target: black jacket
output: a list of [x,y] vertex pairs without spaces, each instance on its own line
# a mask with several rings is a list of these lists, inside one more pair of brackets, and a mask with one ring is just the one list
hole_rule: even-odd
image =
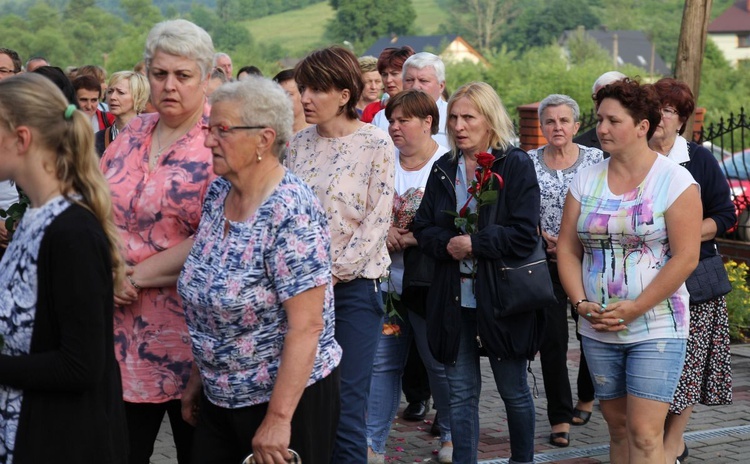
[[[427,311],[428,342],[433,355],[440,362],[451,364],[455,363],[458,351],[461,316],[459,262],[451,258],[446,249],[448,241],[462,232],[454,226],[454,217],[444,211],[456,211],[455,179],[457,174],[457,161],[448,153],[435,163],[426,186],[425,194],[415,217],[413,229],[420,248],[435,259],[434,277],[428,292]],[[503,177],[506,185],[499,192],[497,202],[481,209],[479,217],[479,231],[471,236],[472,252],[479,262],[478,269],[482,269],[481,260],[493,260],[505,256],[516,256],[522,258],[530,254],[536,242],[540,210],[540,192],[533,163],[523,150],[512,147],[505,151],[493,150],[495,161],[491,169]],[[482,273],[476,275],[478,323],[477,332],[483,345],[491,356],[501,359],[533,359],[538,349],[544,324],[543,311],[534,311],[496,320],[492,308],[485,303],[484,294],[495,290],[495,283],[488,281]],[[489,225],[490,208],[495,208],[495,221]]]

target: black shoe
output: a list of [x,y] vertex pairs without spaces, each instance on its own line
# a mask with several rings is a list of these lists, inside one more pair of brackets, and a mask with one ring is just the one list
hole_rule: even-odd
[[410,421],[420,421],[424,419],[429,408],[429,400],[424,400],[426,401],[421,401],[409,403],[407,407],[404,410],[403,415],[403,419]]
[[435,417],[434,417],[430,431],[431,435],[438,437],[442,434],[441,433],[439,423],[439,416],[437,412],[436,411]]
[[677,457],[677,461],[676,462],[677,464],[681,464],[685,462],[685,461],[689,455],[688,447],[687,446],[685,442],[684,444],[684,450],[681,455]]

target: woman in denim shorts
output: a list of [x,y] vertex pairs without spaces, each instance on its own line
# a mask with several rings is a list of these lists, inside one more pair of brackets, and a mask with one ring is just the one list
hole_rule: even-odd
[[697,265],[700,239],[701,207],[699,190],[692,176],[681,166],[649,149],[647,142],[660,122],[661,112],[657,94],[651,86],[626,79],[601,88],[594,97],[597,107],[597,133],[604,149],[612,155],[609,159],[580,171],[572,181],[565,205],[558,245],[558,266],[563,285],[581,319],[579,327],[590,372],[610,435],[610,459],[613,464],[633,462],[665,462],[663,443],[664,422],[681,372],[689,323],[689,297],[683,282]]

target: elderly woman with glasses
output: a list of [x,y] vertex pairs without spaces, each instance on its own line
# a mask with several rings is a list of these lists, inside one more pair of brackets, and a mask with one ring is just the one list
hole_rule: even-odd
[[212,106],[205,143],[212,153],[214,171],[219,177],[208,189],[195,242],[179,278],[178,289],[183,301],[195,359],[191,380],[183,397],[183,417],[197,425],[193,451],[193,462],[238,463],[251,452],[257,462],[282,464],[290,458],[290,447],[306,462],[328,463],[331,458],[339,412],[338,369],[342,351],[334,337],[333,287],[329,251],[330,243],[326,215],[312,189],[280,164],[279,158],[292,133],[292,106],[282,87],[270,80],[254,76],[222,86],[211,97]]
[[[683,434],[695,404],[715,405],[730,404],[732,400],[732,380],[729,344],[729,330],[726,300],[723,292],[713,293],[713,288],[720,286],[697,270],[687,280],[708,291],[704,297],[690,285],[690,327],[683,370],[665,424],[665,450],[668,462],[674,462],[676,457],[683,461],[688,454],[687,447],[684,443]],[[730,189],[719,164],[709,150],[683,137],[687,121],[694,111],[695,103],[692,92],[686,83],[670,78],[664,78],[654,84],[662,105],[662,118],[649,142],[649,146],[655,151],[685,166],[699,184],[703,209],[701,228],[700,261],[705,264],[712,263],[711,269],[717,270],[725,284],[729,283],[721,258],[718,253],[715,237],[734,225],[736,220],[736,212],[730,196]]]
[[204,145],[204,134],[201,128],[209,118],[205,95],[214,52],[211,38],[203,29],[185,20],[173,20],[156,24],[149,34],[144,52],[152,102],[157,112],[136,116],[109,146],[99,164],[109,183],[113,201],[115,224],[120,232],[128,275],[119,284],[115,296],[115,351],[121,367],[130,441],[131,463],[147,464],[165,412],[169,415],[180,464],[189,462],[193,428],[182,419],[180,401],[192,368],[191,344],[180,299],[176,290],[177,276],[192,245],[192,237],[198,225],[203,198],[213,177],[211,152]]

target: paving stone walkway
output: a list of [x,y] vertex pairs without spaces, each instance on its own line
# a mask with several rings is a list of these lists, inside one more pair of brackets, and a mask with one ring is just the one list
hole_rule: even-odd
[[[732,405],[709,407],[697,405],[687,429],[686,440],[691,454],[686,463],[750,463],[750,345],[732,345],[732,354],[734,403]],[[548,444],[550,429],[546,415],[546,403],[539,359],[531,363],[539,393],[535,400],[536,412],[536,451],[535,462],[575,464],[609,463],[607,427],[596,405],[589,424],[571,428],[571,445],[567,448],[556,448]],[[507,425],[503,404],[494,386],[489,364],[485,358],[482,362],[483,372],[483,388],[480,410],[480,429],[479,458],[482,464],[505,464],[510,454]],[[433,411],[424,422],[410,422],[397,418],[394,423],[387,447],[386,462],[401,463],[420,463],[437,462],[437,452],[440,442],[429,433]],[[163,425],[151,460],[152,464],[172,464],[177,462],[169,425],[166,420]],[[570,340],[568,354],[569,373],[574,394],[580,353],[572,320],[569,324]],[[530,386],[534,377],[529,376]]]

